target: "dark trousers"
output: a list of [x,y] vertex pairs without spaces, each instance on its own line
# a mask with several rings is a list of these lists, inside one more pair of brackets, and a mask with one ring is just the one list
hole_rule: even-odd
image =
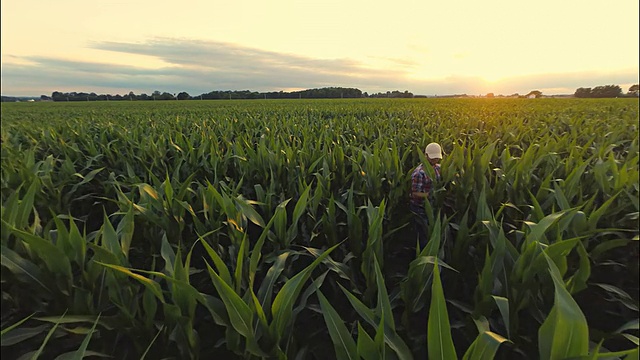
[[424,207],[413,205],[415,204],[410,204],[410,209],[413,214],[415,232],[416,232],[420,248],[420,250],[424,249],[428,241],[428,218],[425,212]]

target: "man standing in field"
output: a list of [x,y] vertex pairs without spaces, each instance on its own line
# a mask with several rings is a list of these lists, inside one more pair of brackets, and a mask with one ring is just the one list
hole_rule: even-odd
[[421,163],[416,167],[411,176],[410,209],[414,215],[414,224],[418,237],[420,248],[421,250],[426,246],[428,239],[428,218],[425,211],[425,201],[429,201],[429,198],[434,187],[434,181],[440,180],[440,165],[439,163],[442,158],[442,153],[441,146],[437,143],[429,143],[425,149],[425,155],[430,166],[432,166],[435,174],[435,179],[431,179],[425,170],[425,165]]

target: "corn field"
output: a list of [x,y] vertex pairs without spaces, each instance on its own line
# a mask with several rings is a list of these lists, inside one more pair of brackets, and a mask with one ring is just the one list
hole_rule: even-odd
[[[1,213],[2,358],[80,359],[84,357],[126,359],[638,359],[639,345],[639,158],[638,99],[347,99],[343,100],[293,100],[72,103],[3,103],[1,119]],[[429,220],[429,243],[422,249],[418,246],[407,201],[413,168],[424,161],[424,145],[435,141],[443,146],[442,177],[426,210]]]

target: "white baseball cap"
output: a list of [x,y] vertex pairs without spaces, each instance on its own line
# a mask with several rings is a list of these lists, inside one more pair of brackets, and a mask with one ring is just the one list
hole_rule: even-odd
[[425,155],[426,155],[431,159],[442,159],[442,151],[441,146],[437,143],[431,143],[426,146],[425,151]]

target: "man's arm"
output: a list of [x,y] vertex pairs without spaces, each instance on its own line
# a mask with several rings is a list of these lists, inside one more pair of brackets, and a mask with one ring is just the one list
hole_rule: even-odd
[[412,192],[412,196],[418,198],[428,198],[429,193],[427,192]]

